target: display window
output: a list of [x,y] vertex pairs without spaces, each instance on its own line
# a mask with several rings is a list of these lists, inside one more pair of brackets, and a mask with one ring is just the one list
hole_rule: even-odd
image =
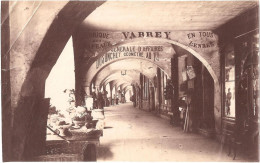
[[225,82],[224,105],[225,106],[224,115],[227,117],[235,117],[235,92],[235,57],[234,52],[229,52],[225,57]]

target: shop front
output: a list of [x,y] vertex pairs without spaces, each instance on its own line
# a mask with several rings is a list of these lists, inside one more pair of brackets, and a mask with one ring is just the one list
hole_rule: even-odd
[[[240,146],[248,151],[249,155],[256,156],[258,150],[259,124],[259,60],[259,28],[257,23],[258,17],[258,7],[245,13],[234,19],[217,30],[218,33],[219,31],[221,59],[221,76],[222,98],[222,134],[226,143],[229,137],[239,144]],[[256,152],[249,152],[254,150]]]

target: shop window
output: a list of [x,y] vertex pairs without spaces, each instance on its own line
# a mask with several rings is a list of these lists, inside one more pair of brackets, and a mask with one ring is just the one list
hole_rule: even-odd
[[258,121],[259,113],[258,108],[259,110],[259,54],[259,34],[255,32],[256,33],[251,33],[237,39],[237,48],[239,45],[239,50],[238,48],[240,58],[239,59],[240,70],[238,76],[239,74],[240,79],[238,83],[238,87],[239,95],[238,103],[240,112],[239,113],[239,117],[244,121]]
[[163,91],[162,95],[163,99],[162,97],[163,101],[163,104],[168,105],[170,105],[171,104],[169,99],[167,99],[167,93],[170,93],[168,92],[167,91],[167,82],[169,79],[170,78],[166,75],[168,74],[165,74],[161,69],[162,78],[161,83],[162,81],[162,85],[161,86]]
[[224,113],[226,117],[235,117],[235,56],[233,51],[232,51],[226,55],[225,58],[225,95],[224,94],[225,109]]

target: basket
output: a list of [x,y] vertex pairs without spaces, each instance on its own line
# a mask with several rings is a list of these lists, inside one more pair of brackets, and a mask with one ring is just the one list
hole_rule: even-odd
[[[40,156],[35,157],[31,160],[29,161],[57,161],[61,162],[72,161],[84,161],[87,159],[84,152],[86,151],[85,149],[90,145],[95,146],[96,144],[92,142],[80,141],[72,141],[68,143],[68,142],[61,140],[57,141],[48,141],[46,147],[45,154]],[[94,152],[93,156],[90,156],[92,160],[96,157]]]
[[60,142],[58,141],[49,141],[51,142],[46,142],[48,143],[46,147],[46,153],[44,153],[48,155],[59,154],[80,154],[84,148],[84,146],[88,146],[86,145],[89,144],[84,141],[72,141],[69,143],[65,141]]
[[71,136],[66,136],[65,140],[51,139],[50,138],[47,142],[46,140],[45,152],[40,156],[35,157],[31,160],[30,161],[63,161],[96,161],[96,146],[99,145],[99,137],[101,136],[102,132],[102,131],[94,129],[88,129],[85,127],[81,127],[83,128],[71,130]]
[[61,162],[76,161],[83,161],[82,156],[78,154],[56,154],[54,155],[43,155],[35,157],[34,157],[33,161],[48,162]]

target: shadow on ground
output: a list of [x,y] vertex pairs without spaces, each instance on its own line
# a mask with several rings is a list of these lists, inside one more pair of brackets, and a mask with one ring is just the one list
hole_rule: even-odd
[[106,146],[104,146],[100,145],[97,149],[97,160],[102,160],[111,159],[113,157],[113,153],[111,152],[110,147]]

